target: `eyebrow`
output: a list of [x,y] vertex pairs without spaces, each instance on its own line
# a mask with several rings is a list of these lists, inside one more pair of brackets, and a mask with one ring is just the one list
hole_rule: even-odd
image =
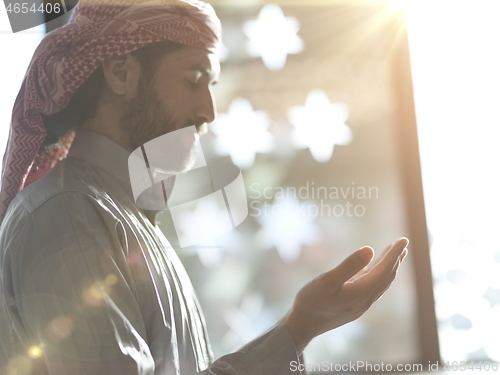
[[210,69],[205,66],[198,64],[193,64],[186,68],[186,70],[193,71],[198,71],[210,77],[214,80],[216,80],[216,74],[215,71],[213,75],[210,74]]

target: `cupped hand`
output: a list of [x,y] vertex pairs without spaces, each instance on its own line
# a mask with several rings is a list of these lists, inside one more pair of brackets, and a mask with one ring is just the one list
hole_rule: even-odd
[[304,285],[297,294],[292,307],[278,323],[287,327],[294,338],[297,348],[301,352],[314,337],[359,318],[388,288],[396,276],[397,271],[401,262],[407,254],[408,239],[403,237],[395,241],[392,245],[388,246],[375,262],[368,267],[373,258],[374,253],[372,247],[363,247],[349,256],[335,268],[319,275]]

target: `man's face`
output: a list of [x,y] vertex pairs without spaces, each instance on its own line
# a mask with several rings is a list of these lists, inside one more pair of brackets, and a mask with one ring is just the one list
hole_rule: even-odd
[[[147,142],[160,136],[182,128],[194,125],[200,134],[206,131],[206,124],[212,122],[216,116],[216,111],[212,91],[212,86],[218,79],[220,72],[220,66],[216,56],[202,49],[187,46],[179,50],[170,53],[162,58],[154,75],[151,80],[141,77],[138,86],[136,95],[127,105],[122,116],[120,125],[124,138],[128,140],[128,150],[134,150]],[[182,144],[182,148],[176,148],[176,155],[169,155],[168,149],[164,151],[170,161],[175,161],[177,170],[184,168],[191,150],[198,139],[178,139]]]

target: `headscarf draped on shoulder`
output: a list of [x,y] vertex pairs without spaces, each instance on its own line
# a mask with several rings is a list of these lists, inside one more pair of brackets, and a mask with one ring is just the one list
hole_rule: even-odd
[[[46,35],[36,50],[25,76],[14,106],[8,142],[3,161],[0,198],[0,224],[10,203],[18,192],[26,186],[28,176],[47,133],[42,122],[41,114],[50,115],[61,111],[68,103],[75,92],[96,69],[103,60],[131,52],[151,43],[168,40],[182,44],[203,49],[218,54],[221,46],[221,26],[213,8],[208,4],[194,0],[81,0],[74,10],[67,24]],[[71,145],[71,140],[66,141],[60,156],[64,158]],[[42,176],[39,172],[36,177],[31,176],[28,183]]]

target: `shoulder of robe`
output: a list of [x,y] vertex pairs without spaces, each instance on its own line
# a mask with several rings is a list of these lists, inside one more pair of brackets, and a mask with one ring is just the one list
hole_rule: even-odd
[[[116,222],[116,218],[109,208],[109,202],[105,199],[106,193],[93,183],[93,169],[86,163],[82,163],[77,159],[66,159],[57,164],[49,173],[31,184],[18,193],[10,205],[0,228],[0,247],[5,246],[5,240],[18,236],[23,232],[30,230],[46,227],[49,222],[61,227],[71,224],[69,221],[82,224],[97,225],[110,220],[112,226]],[[85,218],[93,218],[93,222]],[[94,221],[99,218],[100,223]]]
[[2,225],[9,222],[18,221],[24,217],[40,210],[44,211],[49,210],[55,205],[60,205],[59,209],[71,209],[71,197],[77,201],[86,195],[90,200],[99,201],[107,194],[93,183],[94,171],[90,165],[78,159],[72,158],[68,158],[59,163],[46,175],[31,184],[18,193],[12,202],[9,207]]

